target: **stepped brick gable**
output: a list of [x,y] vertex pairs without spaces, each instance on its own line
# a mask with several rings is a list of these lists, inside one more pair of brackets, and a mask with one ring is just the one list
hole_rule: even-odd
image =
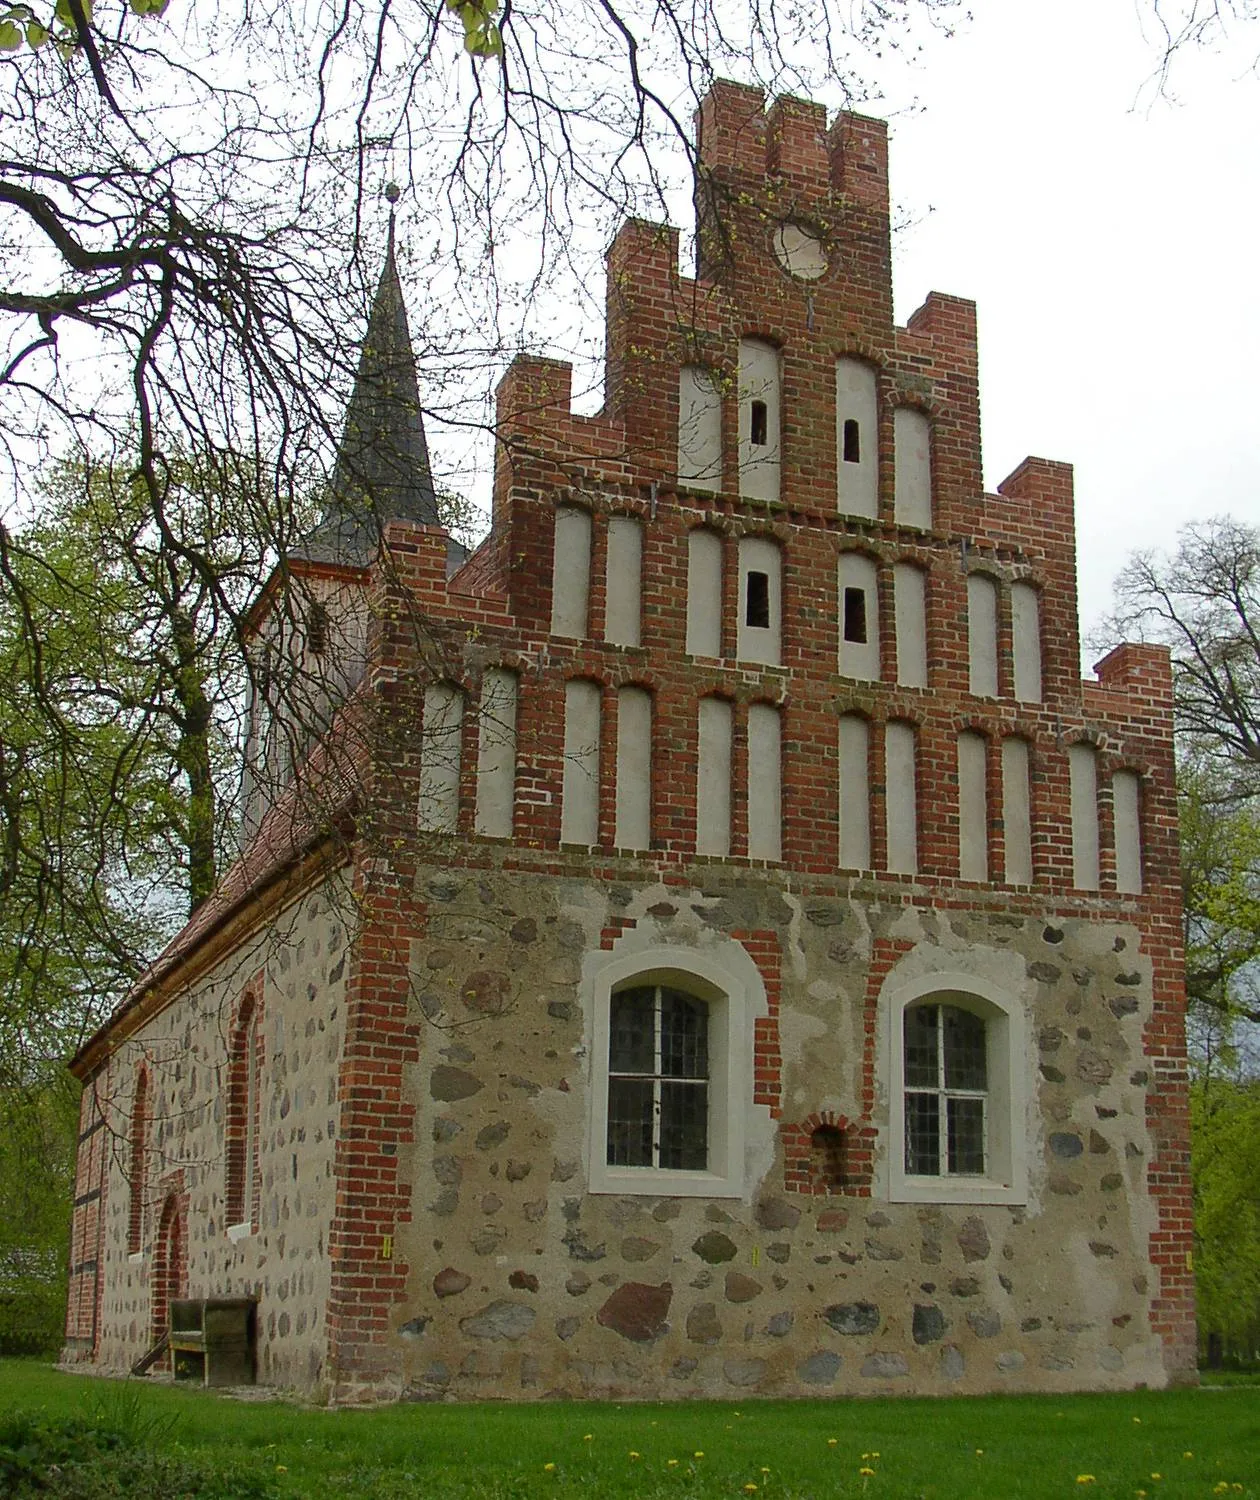
[[1193,1380],[1195,1351],[1180,908],[1169,657],[1160,647],[1122,644],[1080,680],[1071,467],[1030,457],[993,494],[982,490],[975,307],[935,292],[902,328],[893,323],[885,125],[718,82],[698,112],[697,275],[681,274],[676,229],[626,222],[608,250],[606,402],[595,417],[573,413],[566,364],[520,357],[499,384],[492,532],[470,557],[439,526],[392,239],[346,441],[397,431],[400,463],[343,461],[322,523],[255,608],[256,651],[326,669],[304,698],[325,728],[303,736],[254,705],[243,854],[218,891],[73,1065],[85,1084],[66,1359],[117,1371],[151,1347],[171,1297],[257,1297],[259,1378],[332,1398],[672,1398],[1122,1388]]

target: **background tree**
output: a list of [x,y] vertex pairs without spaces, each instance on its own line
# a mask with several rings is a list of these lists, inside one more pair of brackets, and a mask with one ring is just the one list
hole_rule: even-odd
[[1260,962],[1260,532],[1235,520],[1220,518],[1186,527],[1171,558],[1149,553],[1135,555],[1119,578],[1113,631],[1161,641],[1171,647],[1179,750],[1182,868],[1186,926],[1188,1030],[1194,1071],[1192,1160],[1196,1219],[1196,1275],[1202,1336],[1213,1335],[1211,1351],[1250,1361],[1260,1349],[1260,1062],[1257,1052]]

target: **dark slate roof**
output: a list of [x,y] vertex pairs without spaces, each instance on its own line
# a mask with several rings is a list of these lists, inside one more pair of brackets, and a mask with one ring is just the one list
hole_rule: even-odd
[[333,480],[319,525],[290,553],[293,559],[363,567],[376,556],[382,523],[394,519],[440,524],[418,391],[414,354],[396,261],[394,226],[391,214],[385,261],[370,316]]

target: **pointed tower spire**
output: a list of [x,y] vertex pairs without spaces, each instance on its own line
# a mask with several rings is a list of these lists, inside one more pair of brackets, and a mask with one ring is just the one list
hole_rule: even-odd
[[371,311],[333,479],[321,522],[293,554],[295,558],[361,566],[375,555],[383,523],[394,518],[439,525],[439,518],[419,397],[414,353],[396,260],[394,206],[399,191],[392,183],[386,192],[391,205],[384,263]]

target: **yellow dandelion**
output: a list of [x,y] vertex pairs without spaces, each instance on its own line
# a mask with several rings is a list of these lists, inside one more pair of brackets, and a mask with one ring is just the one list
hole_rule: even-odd
[[873,1455],[869,1452],[865,1452],[861,1454],[861,1459],[864,1461],[868,1461]]
[[1146,1500],[1147,1491],[1143,1489],[1140,1489],[1135,1492],[1136,1500]]
[[628,1455],[631,1460],[639,1460],[641,1456],[639,1452],[634,1450],[630,1450]]
[[675,1467],[678,1463],[677,1459],[672,1458],[667,1461],[667,1467]]
[[870,1457],[873,1459],[878,1460],[881,1456],[880,1452],[876,1450],[871,1452]]
[[1223,1481],[1219,1481],[1213,1488],[1213,1494],[1224,1494],[1229,1492],[1230,1488],[1229,1482]]
[[750,1494],[754,1493],[759,1489],[756,1483],[750,1481],[743,1486],[744,1492]]
[[1194,1456],[1193,1452],[1188,1450],[1183,1452],[1183,1459],[1192,1459]]
[[763,1476],[768,1476],[772,1471],[767,1467],[762,1467],[760,1471]]
[[1139,1416],[1133,1416],[1132,1420],[1134,1424],[1141,1424],[1142,1420]]
[[705,1455],[703,1451],[699,1450],[694,1452],[694,1458],[699,1459],[703,1459]]
[[874,1477],[876,1473],[874,1469],[868,1466],[863,1466],[858,1471],[860,1476],[867,1477]]
[[983,1448],[977,1448],[975,1451],[976,1456],[983,1456],[985,1451]]
[[589,1433],[583,1436],[583,1441],[589,1442],[593,1440],[593,1434]]
[[283,1474],[288,1472],[287,1466],[282,1464],[276,1464],[275,1469],[276,1473]]
[[827,1440],[829,1446],[833,1447],[837,1445],[838,1440],[833,1437]]
[[1078,1474],[1075,1482],[1079,1485],[1083,1485],[1092,1484],[1096,1482],[1095,1476],[1091,1474]]
[[1162,1474],[1158,1472],[1151,1472],[1150,1479],[1157,1482],[1162,1480]]
[[554,1472],[556,1465],[554,1462],[546,1462],[543,1466],[545,1472]]

